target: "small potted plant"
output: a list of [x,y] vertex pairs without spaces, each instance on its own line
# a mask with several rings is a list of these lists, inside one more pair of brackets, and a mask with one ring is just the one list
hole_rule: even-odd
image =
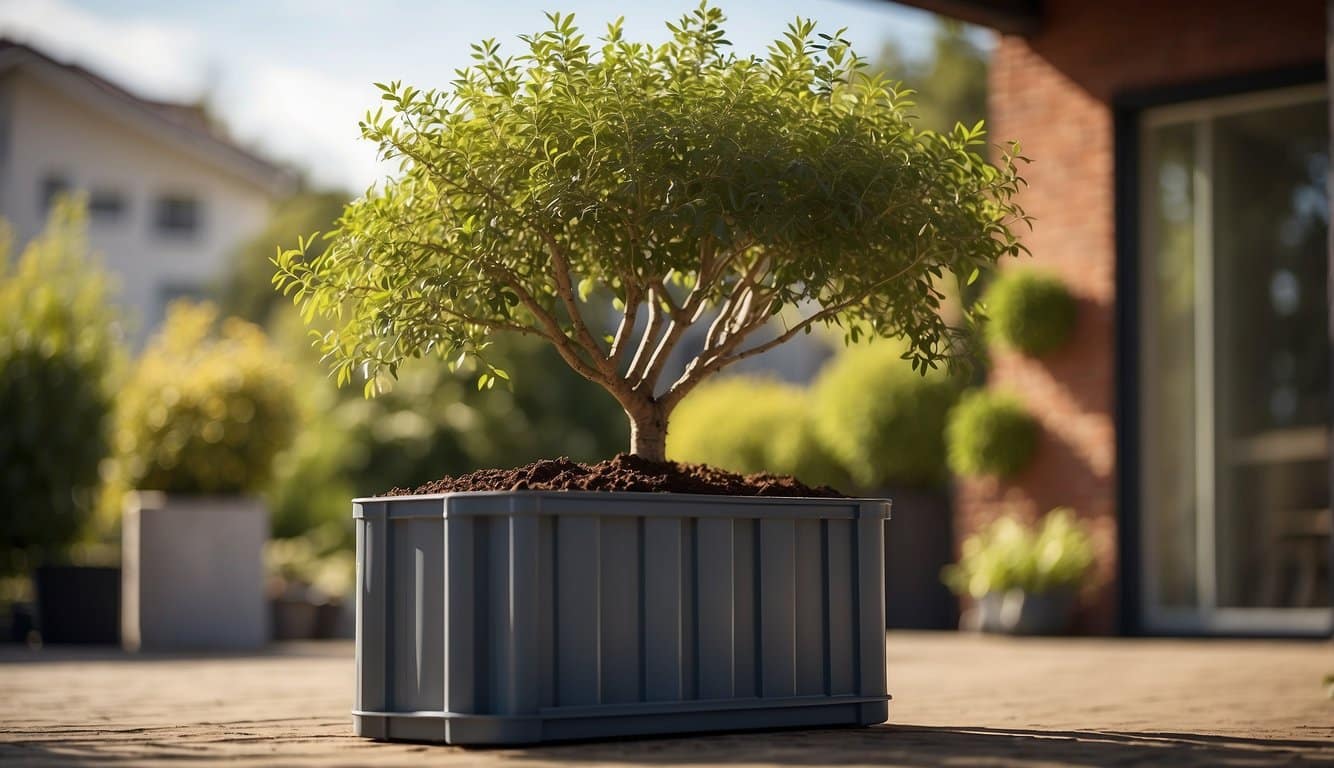
[[254,648],[269,640],[263,550],[269,534],[269,518],[263,502],[254,495],[268,480],[275,455],[289,444],[294,434],[296,405],[290,372],[279,360],[258,327],[233,318],[225,320],[216,331],[217,313],[211,306],[177,303],[171,306],[161,331],[147,346],[118,401],[115,438],[122,483],[137,491],[127,494],[122,525],[122,642],[129,649]]
[[1089,537],[1070,509],[1058,508],[1047,514],[1036,531],[1009,517],[1000,518],[983,531],[964,540],[961,561],[944,569],[943,579],[958,595],[971,597],[977,602],[975,624],[981,631],[1015,634],[1056,634],[1069,629],[1079,588],[1093,565],[1093,551]]
[[[981,124],[942,134],[916,129],[907,90],[865,73],[848,43],[799,18],[762,58],[732,54],[719,10],[703,5],[673,25],[663,45],[632,42],[615,21],[596,46],[560,13],[513,58],[491,40],[474,46],[474,63],[443,91],[382,83],[384,110],[366,116],[362,132],[399,171],[347,208],[322,255],[306,258],[307,239],[278,255],[275,284],[324,325],[317,341],[340,384],[362,376],[367,394],[388,385],[403,360],[430,355],[478,362],[483,388],[510,378],[486,359],[493,333],[525,334],[548,342],[569,367],[613,396],[630,421],[630,454],[590,467],[560,460],[442,480],[408,494],[357,499],[358,679],[355,725],[363,735],[460,743],[503,743],[670,731],[881,722],[886,716],[883,631],[883,502],[842,498],[774,476],[745,477],[664,461],[670,415],[685,396],[719,371],[823,325],[839,327],[849,342],[872,336],[902,338],[914,371],[940,367],[961,356],[965,333],[942,319],[936,281],[948,273],[966,282],[1023,249],[1011,227],[1026,218],[1014,200],[1021,184],[1012,147],[993,164],[983,157]],[[695,350],[678,369],[669,365],[677,348]]]

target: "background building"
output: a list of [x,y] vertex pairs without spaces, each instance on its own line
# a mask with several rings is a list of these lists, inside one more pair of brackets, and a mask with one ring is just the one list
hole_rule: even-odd
[[1033,515],[1057,505],[1072,505],[1093,525],[1100,543],[1101,584],[1085,628],[1103,632],[1325,634],[1330,632],[1330,508],[1329,93],[1326,74],[1327,4],[1321,0],[1216,0],[1084,2],[1080,0],[919,1],[913,5],[992,27],[1001,33],[990,70],[990,128],[994,140],[1020,139],[1032,162],[1022,202],[1037,221],[1026,241],[1035,258],[1008,268],[1039,268],[1059,274],[1079,298],[1081,310],[1074,340],[1058,355],[1041,361],[999,353],[988,385],[1021,394],[1045,429],[1035,464],[1014,482],[967,482],[959,495],[960,533],[973,530],[1006,510]]
[[145,100],[85,69],[57,61],[31,47],[0,39],[0,217],[10,221],[19,245],[41,231],[51,201],[61,193],[77,191],[87,195],[92,245],[119,277],[122,303],[131,310],[136,338],[142,340],[161,319],[166,304],[175,297],[203,295],[208,283],[220,274],[230,251],[265,224],[274,200],[286,192],[293,181],[286,171],[231,143],[198,107]]

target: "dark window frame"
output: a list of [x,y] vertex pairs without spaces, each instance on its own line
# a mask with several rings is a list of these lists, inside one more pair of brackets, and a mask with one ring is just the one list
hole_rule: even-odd
[[44,174],[39,182],[38,193],[39,212],[45,215],[49,213],[53,207],[57,198],[63,195],[67,195],[75,190],[75,185],[70,174],[60,171],[51,171]]
[[[151,225],[155,234],[160,237],[174,239],[190,239],[200,236],[204,227],[203,202],[199,195],[183,192],[169,192],[160,194],[155,198]],[[178,218],[184,210],[190,210],[187,218]]]
[[121,221],[127,216],[129,208],[128,196],[121,189],[113,187],[94,187],[88,194],[87,208],[91,220],[102,223],[109,223]]

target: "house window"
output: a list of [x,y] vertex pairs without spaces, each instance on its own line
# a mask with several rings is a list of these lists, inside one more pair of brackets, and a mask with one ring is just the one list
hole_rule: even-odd
[[158,198],[155,216],[155,227],[160,234],[171,236],[193,236],[201,227],[201,213],[199,201],[193,197],[181,195],[168,195]]
[[1329,631],[1330,367],[1327,237],[1329,222],[1329,106],[1323,85],[1169,106],[1145,112],[1141,126],[1140,447],[1144,617],[1149,628],[1168,632]]
[[62,174],[49,174],[42,179],[39,189],[39,202],[40,210],[44,213],[50,211],[57,198],[71,191],[72,184],[69,178]]
[[127,207],[124,195],[117,190],[107,189],[95,189],[90,193],[88,201],[88,208],[90,216],[95,220],[109,222],[121,219],[124,215]]

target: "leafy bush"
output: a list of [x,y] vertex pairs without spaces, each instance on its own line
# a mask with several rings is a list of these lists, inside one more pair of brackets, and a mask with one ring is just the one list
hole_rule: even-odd
[[[332,547],[319,535],[286,538],[275,538],[267,542],[264,554],[265,565],[269,578],[280,586],[298,585],[313,588],[316,594],[311,597],[341,598],[350,592],[355,582],[355,555],[347,549]],[[280,593],[282,589],[273,590]]]
[[29,244],[15,263],[10,263],[7,234],[0,231],[0,490],[6,510],[0,530],[0,574],[21,572],[47,558],[57,557],[79,536],[91,512],[101,462],[109,450],[110,402],[108,379],[119,359],[121,331],[117,314],[108,303],[112,290],[108,277],[88,255],[85,214],[81,205],[67,201],[56,204],[44,232]]
[[544,375],[519,378],[489,391],[477,391],[475,366],[469,360],[454,370],[437,360],[416,360],[402,366],[392,388],[369,401],[354,389],[338,390],[316,365],[317,357],[294,310],[289,307],[276,314],[272,338],[286,359],[311,362],[298,368],[304,426],[291,448],[278,458],[275,477],[267,493],[275,537],[295,537],[319,529],[339,529],[346,547],[351,545],[352,529],[347,500],[356,495],[374,495],[395,487],[413,487],[448,474],[458,474],[480,468],[517,466],[543,457],[566,456],[579,461],[597,461],[613,455],[627,440],[624,413],[609,396],[565,367],[552,349],[529,338],[497,337],[491,353],[509,367],[545,371]]
[[117,451],[129,487],[181,493],[233,493],[258,491],[269,481],[276,455],[290,444],[297,428],[298,414],[291,372],[279,358],[259,327],[233,317],[223,321],[216,336],[213,332],[218,312],[211,306],[179,302],[171,306],[162,329],[145,350],[131,378],[119,396],[116,424]]
[[849,348],[825,367],[813,386],[813,407],[816,432],[828,452],[846,467],[855,481],[864,488],[880,488],[891,485],[922,486],[941,483],[947,478],[944,431],[947,413],[958,397],[959,387],[951,377],[936,369],[920,375],[903,356],[903,346],[891,343],[879,343]]
[[1036,449],[1039,425],[1018,399],[1006,394],[981,389],[966,393],[949,413],[946,431],[948,465],[955,474],[967,477],[976,477],[992,475],[1005,478],[1014,476],[1027,467]]
[[1040,356],[1058,349],[1068,340],[1076,320],[1078,307],[1075,299],[1060,278],[1023,269],[1013,269],[1002,272],[988,288],[983,299],[989,313],[988,336],[994,341],[1032,356]]
[[846,477],[834,459],[824,451],[812,428],[806,392],[797,387],[773,380],[734,376],[703,384],[680,405],[668,436],[668,454],[674,460],[708,464],[719,468],[742,473],[768,472],[794,476],[809,484],[844,485]]
[[1076,588],[1089,572],[1094,560],[1092,543],[1085,529],[1068,508],[1057,508],[1047,514],[1037,532],[1010,517],[1000,518],[978,534],[969,537],[963,542],[961,561],[944,569],[942,577],[947,585],[958,594],[979,598],[987,594],[1017,589],[1032,594],[1043,593],[1064,588]]

